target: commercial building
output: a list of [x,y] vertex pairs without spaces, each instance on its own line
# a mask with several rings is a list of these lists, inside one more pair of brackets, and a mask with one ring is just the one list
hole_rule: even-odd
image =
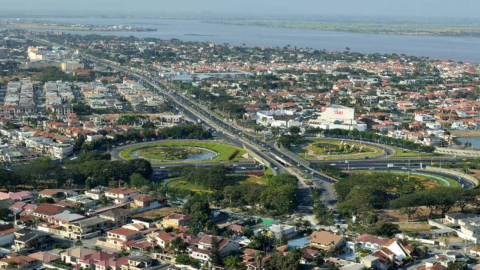
[[367,125],[360,121],[356,120],[355,115],[355,109],[339,105],[331,105],[327,107],[324,107],[320,115],[317,119],[311,120],[308,123],[309,126],[315,128],[320,128],[326,130],[335,129],[352,130],[356,129],[360,131],[364,131],[367,130]]

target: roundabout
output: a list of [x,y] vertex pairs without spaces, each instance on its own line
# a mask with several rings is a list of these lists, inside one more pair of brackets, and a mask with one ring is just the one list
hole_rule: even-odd
[[236,162],[246,153],[244,150],[231,145],[217,142],[201,141],[167,141],[163,142],[156,142],[145,144],[124,147],[119,154],[119,158],[126,160],[138,158],[148,159],[152,163],[170,164],[177,163],[183,163],[187,164],[198,163],[229,162]]
[[385,155],[385,150],[370,144],[354,141],[327,139],[316,139],[307,141],[307,143],[297,148],[297,154],[302,157],[308,160],[326,160],[359,159],[376,158]]

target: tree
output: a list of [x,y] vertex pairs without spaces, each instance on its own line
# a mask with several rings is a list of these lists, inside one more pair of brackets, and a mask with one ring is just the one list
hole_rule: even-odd
[[313,207],[313,212],[317,221],[318,224],[326,226],[331,226],[333,223],[333,214],[332,214],[324,203],[320,201],[316,201]]
[[374,229],[374,233],[380,236],[390,237],[392,236],[399,231],[399,226],[396,224],[389,223],[383,222],[377,222],[375,225]]
[[468,267],[467,263],[463,262],[449,262],[447,268],[449,270],[467,270],[468,268]]
[[300,133],[300,127],[296,126],[292,126],[289,128],[289,132],[293,135],[296,135]]
[[289,252],[288,254],[284,255],[283,253],[277,252],[271,258],[266,264],[265,267],[266,270],[294,270],[298,269],[300,262],[301,255],[297,252]]
[[186,202],[183,206],[182,210],[183,214],[188,215],[193,217],[193,222],[191,226],[194,230],[199,230],[203,229],[209,220],[210,220],[211,212],[207,197],[199,194],[196,194]]
[[222,262],[219,251],[218,241],[217,237],[212,237],[211,240],[210,259],[210,263],[215,266],[221,266],[222,264]]
[[135,173],[130,176],[130,186],[135,188],[139,189],[145,186],[147,186],[149,185],[149,181],[144,178],[140,173]]
[[100,201],[101,205],[108,205],[109,203],[109,199],[104,195],[103,194],[100,198],[99,203]]
[[237,254],[231,254],[224,259],[224,264],[227,268],[234,269],[238,269],[238,266],[240,262],[240,259]]
[[175,238],[175,239],[170,242],[170,247],[177,253],[182,253],[187,249],[188,245],[188,244],[184,242],[182,238],[178,237]]
[[83,242],[81,240],[77,240],[75,243],[75,246],[83,246]]
[[414,194],[410,194],[404,195],[394,200],[390,203],[390,206],[395,209],[399,209],[403,212],[402,213],[407,215],[407,218],[409,222],[411,219],[415,214],[420,206],[419,203],[422,199],[421,196],[423,195],[419,193],[412,193]]
[[45,203],[51,203],[49,204],[55,203],[54,199],[50,197],[42,197],[38,199],[37,198],[37,202],[38,204]]

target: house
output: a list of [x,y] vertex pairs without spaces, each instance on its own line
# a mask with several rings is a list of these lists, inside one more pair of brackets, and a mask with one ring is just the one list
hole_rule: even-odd
[[315,263],[317,259],[318,257],[319,259],[320,254],[318,250],[316,250],[306,247],[303,248],[299,250],[302,254],[300,261],[301,264],[317,264]]
[[97,204],[96,203],[90,196],[84,195],[77,195],[79,196],[75,196],[67,198],[66,201],[72,203],[80,205],[80,204],[84,206],[85,207],[93,207]]
[[121,208],[117,208],[115,209],[109,210],[105,212],[99,214],[99,217],[107,220],[114,224],[116,226],[120,226],[127,223],[130,216],[131,216],[131,212],[128,210]]
[[1,224],[0,227],[0,247],[13,245],[15,237],[15,232],[19,231],[19,229],[13,227],[13,224],[8,223],[6,224]]
[[33,211],[32,215],[36,217],[46,219],[61,212],[63,212],[65,208],[64,207],[46,203],[42,203]]
[[54,261],[61,258],[60,257],[60,256],[50,253],[41,251],[39,252],[33,253],[28,255],[28,257],[30,257],[39,261],[43,263],[49,263]]
[[157,198],[153,196],[146,194],[140,194],[135,196],[133,201],[130,203],[131,208],[135,209],[135,212],[146,211],[158,208],[165,206],[166,202],[166,198]]
[[171,227],[175,228],[184,227],[188,226],[189,223],[192,219],[192,217],[186,215],[180,214],[171,214],[171,215],[164,217],[162,221],[162,227],[165,228]]
[[19,255],[14,253],[13,254],[9,254],[4,258],[0,259],[0,267],[4,268],[8,268],[12,266],[9,265],[15,264],[15,268],[22,269],[33,269],[34,267],[39,265],[40,263],[37,259],[27,256],[23,255]]
[[335,248],[344,246],[346,242],[346,240],[343,236],[339,235],[336,235],[330,232],[326,231],[314,231],[309,237],[308,239],[311,245],[318,248],[327,249]]
[[213,241],[217,242],[219,252],[221,259],[227,256],[233,252],[237,252],[239,249],[239,243],[228,238],[217,237],[209,235],[205,235],[196,242],[188,248],[188,252],[189,256],[193,259],[197,259],[205,263],[210,260],[210,249],[211,251]]
[[68,197],[77,196],[78,194],[77,192],[69,190],[63,189],[46,189],[39,192],[39,197],[42,198],[51,198],[64,199]]
[[95,253],[96,251],[94,250],[82,247],[76,247],[69,249],[62,253],[61,254],[61,260],[66,263],[77,264],[80,258],[84,257],[91,254]]
[[21,191],[19,192],[10,192],[6,193],[4,192],[0,192],[0,200],[10,199],[15,202],[19,202],[18,201],[26,203],[32,203],[33,198],[32,194],[28,191]]
[[11,249],[15,252],[20,252],[20,251],[24,252],[40,250],[44,250],[51,246],[53,240],[50,233],[46,233],[41,231],[22,229],[16,232],[15,233],[15,237],[14,244]]
[[132,255],[128,257],[128,263],[121,266],[121,270],[167,270],[170,268],[170,264],[160,263],[160,262],[149,257],[143,256],[138,256],[134,255],[133,257]]
[[77,220],[85,218],[85,216],[78,214],[72,212],[68,210],[64,210],[63,212],[56,214],[48,218],[48,221],[53,224],[62,225],[60,226],[65,225]]
[[17,201],[9,208],[12,213],[16,215],[18,214],[21,216],[26,216],[31,214],[37,207],[36,205],[23,202],[19,201]]
[[128,257],[124,257],[116,258],[114,257],[106,260],[100,261],[99,262],[94,264],[95,266],[94,270],[110,270],[108,269],[115,270],[121,270],[123,266],[128,264]]
[[107,239],[104,241],[98,240],[97,243],[99,245],[113,249],[118,250],[125,248],[126,248],[126,244],[130,243],[131,240],[134,244],[135,241],[132,240],[137,240],[143,237],[143,233],[137,231],[124,228],[117,228],[106,232],[108,233],[107,234]]
[[110,253],[102,251],[97,251],[97,252],[85,255],[86,256],[81,256],[77,262],[80,266],[81,267],[85,269],[92,269],[92,270],[96,269],[96,265],[100,262],[114,258],[118,256],[118,254],[116,253]]
[[108,220],[98,217],[90,217],[88,218],[82,219],[72,222],[66,226],[66,237],[70,239],[74,239],[79,240],[92,238],[100,235],[102,230],[103,230],[108,222]]
[[173,235],[164,231],[160,231],[160,232],[154,234],[153,239],[155,239],[157,243],[161,248],[165,248],[169,246],[170,242],[174,240],[176,237]]
[[405,243],[395,238],[389,240],[385,245],[395,256],[395,258],[401,261],[403,259],[407,257],[411,257],[414,250],[414,249],[409,246]]
[[[389,239],[380,238],[367,234],[363,234],[355,239],[356,243],[360,244],[364,248],[378,250],[385,246],[388,243]],[[354,249],[353,252],[357,252]]]
[[108,190],[107,190],[104,195],[108,198],[113,199],[115,204],[123,203],[127,202],[132,201],[135,196],[137,196],[137,191],[133,189],[123,188],[116,188]]
[[98,186],[90,190],[86,190],[85,193],[85,195],[90,197],[94,200],[100,200],[100,199],[104,194],[106,190],[106,188],[102,186]]
[[274,224],[267,228],[267,230],[277,239],[279,239],[283,237],[287,240],[294,238],[297,234],[298,233],[295,227],[294,226],[279,224]]

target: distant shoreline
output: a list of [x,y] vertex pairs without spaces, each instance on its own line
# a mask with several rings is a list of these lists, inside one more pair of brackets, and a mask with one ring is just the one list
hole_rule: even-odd
[[480,130],[468,130],[464,131],[451,131],[451,135],[458,137],[480,137]]
[[126,29],[122,28],[116,29],[110,27],[100,26],[76,26],[54,25],[30,24],[0,24],[0,29],[31,29],[40,30],[63,31],[98,31],[113,32],[111,31],[118,32],[152,32],[157,31],[157,29],[143,28],[138,28]]
[[253,21],[218,20],[201,20],[200,23],[226,25],[249,26],[274,28],[297,29],[311,30],[352,33],[365,34],[392,35],[419,36],[461,37],[480,38],[480,25],[470,26],[472,27],[464,26],[431,26],[425,27],[416,25],[402,24],[403,23],[386,25],[380,24],[350,23],[335,23],[313,22],[276,21]]

